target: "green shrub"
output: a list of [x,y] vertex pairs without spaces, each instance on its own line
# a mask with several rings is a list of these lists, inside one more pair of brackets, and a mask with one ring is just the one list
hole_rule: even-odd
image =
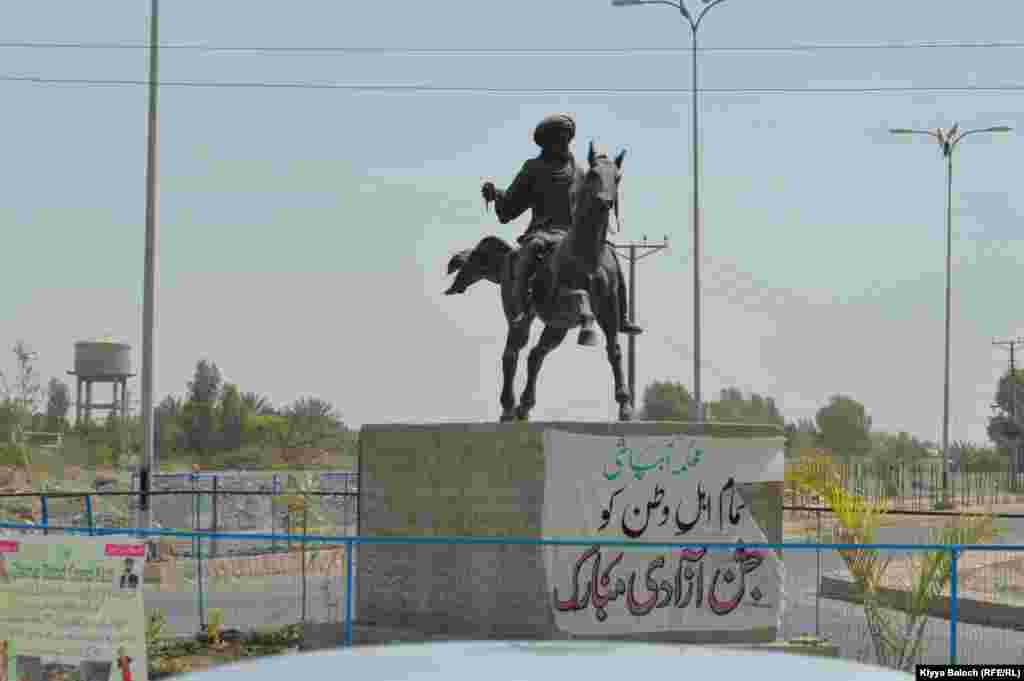
[[0,448],[0,466],[20,466],[25,465],[27,461],[25,451],[20,447],[12,445],[7,445]]

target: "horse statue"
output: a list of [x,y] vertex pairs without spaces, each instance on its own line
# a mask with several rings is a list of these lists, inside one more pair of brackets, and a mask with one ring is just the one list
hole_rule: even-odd
[[[457,252],[448,263],[448,275],[458,273],[445,295],[461,294],[478,281],[487,280],[500,286],[503,308],[508,326],[506,343],[502,358],[503,382],[500,399],[502,408],[501,421],[527,421],[536,401],[536,386],[539,373],[546,356],[561,344],[571,329],[579,327],[578,345],[589,346],[597,345],[595,321],[605,336],[607,358],[611,366],[619,421],[632,420],[630,393],[623,379],[622,352],[618,340],[620,332],[619,270],[607,240],[609,219],[618,206],[624,150],[612,160],[591,141],[588,156],[589,168],[577,195],[572,224],[566,236],[545,254],[537,267],[525,316],[517,322],[512,321],[515,308],[513,275],[519,251],[499,237],[487,236],[473,248]],[[527,344],[532,324],[537,316],[546,326],[528,357],[526,385],[516,406],[514,384],[520,352]]]

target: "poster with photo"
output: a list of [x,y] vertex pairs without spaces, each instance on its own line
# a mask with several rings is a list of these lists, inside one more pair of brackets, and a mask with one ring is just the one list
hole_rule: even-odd
[[109,537],[52,536],[0,538],[0,681],[147,681],[143,580],[146,553],[144,544],[137,540]]

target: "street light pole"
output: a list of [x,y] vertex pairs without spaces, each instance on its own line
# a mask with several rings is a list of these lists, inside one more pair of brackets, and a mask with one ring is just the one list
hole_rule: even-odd
[[691,419],[697,421],[704,420],[701,383],[701,301],[700,268],[700,222],[701,216],[699,194],[699,162],[700,158],[698,80],[698,32],[703,19],[712,8],[724,2],[724,0],[700,0],[705,6],[698,12],[691,11],[683,0],[677,2],[670,0],[612,0],[612,5],[617,7],[647,5],[667,5],[676,9],[691,28],[692,60],[691,98],[692,102],[692,166],[694,270],[694,399],[691,406]]
[[139,528],[149,530],[152,526],[152,507],[148,496],[154,465],[154,382],[153,378],[155,270],[157,116],[158,75],[159,0],[151,0],[149,48],[148,117],[146,177],[144,266],[141,394],[141,407],[143,459],[139,476],[140,506]]
[[946,164],[946,256],[944,379],[943,404],[942,444],[943,470],[942,478],[943,492],[943,501],[947,501],[949,489],[949,404],[950,382],[950,327],[951,305],[951,246],[952,224],[952,165],[953,152],[961,140],[969,134],[1010,132],[1012,128],[1005,126],[999,126],[960,132],[958,124],[954,124],[950,129],[922,130],[900,128],[890,129],[890,133],[898,135],[905,134],[918,134],[932,136],[940,145]]

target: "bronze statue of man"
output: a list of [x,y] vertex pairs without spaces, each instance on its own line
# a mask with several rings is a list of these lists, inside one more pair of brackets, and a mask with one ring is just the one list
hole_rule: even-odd
[[[533,140],[542,149],[539,155],[526,161],[507,190],[497,190],[492,182],[483,183],[482,194],[487,203],[493,202],[499,221],[505,224],[520,217],[526,210],[531,210],[531,219],[528,228],[518,240],[521,246],[514,275],[516,291],[515,300],[518,308],[511,321],[515,323],[522,320],[528,307],[529,282],[535,270],[539,253],[562,239],[572,225],[575,194],[584,181],[586,171],[577,164],[570,148],[575,135],[575,121],[569,114],[554,114],[544,118],[534,129]],[[622,318],[620,324],[621,332],[628,334],[639,334],[643,330],[628,320],[625,282],[616,254],[615,261],[620,270],[619,281],[619,299]]]

